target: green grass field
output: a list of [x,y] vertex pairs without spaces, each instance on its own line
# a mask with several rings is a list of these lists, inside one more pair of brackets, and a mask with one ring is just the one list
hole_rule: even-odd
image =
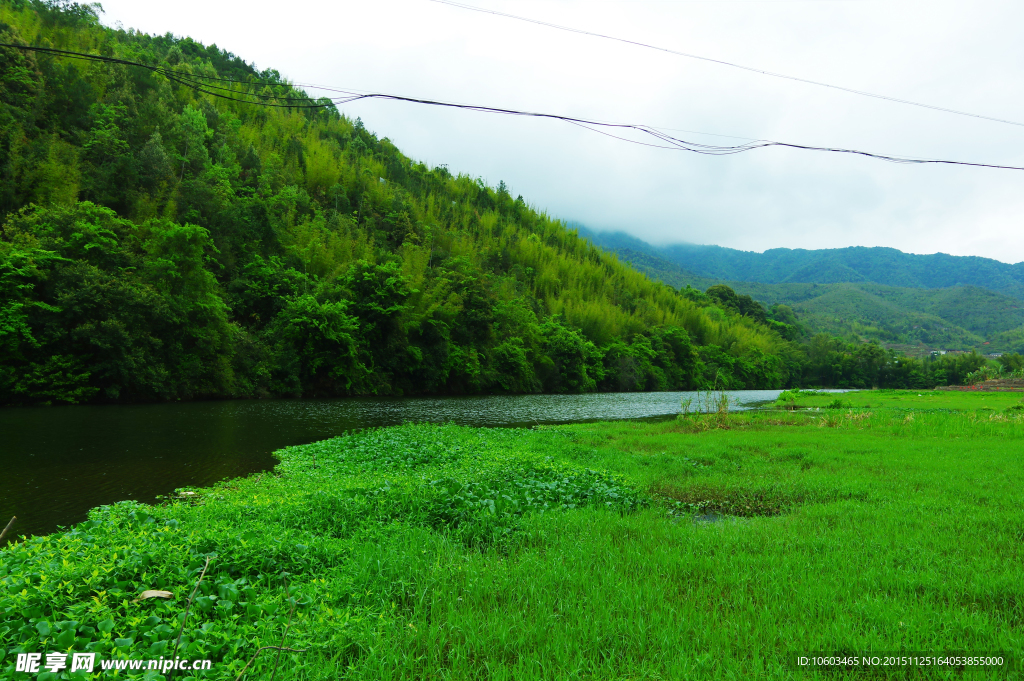
[[[619,422],[518,430],[413,425],[369,431],[282,451],[278,471],[188,493],[157,508],[127,502],[93,511],[91,520],[69,531],[25,541],[0,552],[0,665],[4,678],[31,678],[13,670],[17,652],[95,651],[103,658],[172,658],[187,602],[208,556],[212,558],[185,623],[177,656],[215,660],[203,678],[234,679],[260,646],[282,645],[305,652],[284,652],[275,679],[765,679],[861,677],[863,671],[823,672],[795,666],[797,654],[884,655],[890,653],[1002,655],[1004,667],[966,672],[935,667],[873,669],[870,678],[1020,678],[1024,639],[1023,416],[978,401],[972,393],[870,393],[840,395],[873,407],[692,416],[659,423]],[[247,669],[246,678],[272,678],[276,651],[266,650]],[[174,597],[135,600],[144,589],[170,590]]]
[[884,408],[934,410],[945,410],[961,412],[977,411],[1024,412],[1024,393],[1016,392],[900,390],[866,390],[843,393],[826,393],[809,390],[802,390],[783,392],[777,405],[782,406],[795,404],[800,407],[821,408],[832,406],[863,408]]

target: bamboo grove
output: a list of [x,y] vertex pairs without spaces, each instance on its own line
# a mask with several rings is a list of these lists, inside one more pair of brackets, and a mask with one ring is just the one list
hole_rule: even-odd
[[[786,386],[797,368],[788,341],[756,319],[707,308],[623,265],[499,185],[409,160],[390,142],[330,108],[269,107],[209,96],[141,67],[76,60],[3,46],[0,62],[0,403],[167,400],[207,397],[447,394],[661,390],[704,387],[752,388]],[[4,0],[0,5],[0,42],[106,55],[171,68],[179,73],[232,79],[234,87],[281,101],[309,101],[274,70],[259,71],[228,52],[185,39],[103,27],[94,7],[65,2]]]

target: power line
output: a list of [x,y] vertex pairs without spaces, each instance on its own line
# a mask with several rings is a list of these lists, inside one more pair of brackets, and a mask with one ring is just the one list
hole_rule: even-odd
[[[759,139],[746,136],[729,135],[688,129],[670,127],[663,125],[645,125],[648,127],[655,130],[677,132],[682,132],[713,137],[751,141],[764,141]],[[292,85],[297,87],[308,88],[330,92],[370,94],[370,91],[361,91],[352,89],[342,90],[335,88],[311,83],[297,82]],[[853,1],[875,1],[873,0],[850,0]],[[823,1],[840,1],[838,0],[820,0]]]
[[[186,73],[160,66],[111,57],[36,46],[0,43],[0,47],[7,47],[65,57],[140,67],[161,75],[195,91],[219,98],[241,103],[280,108],[303,109],[325,109],[362,100],[379,99],[488,113],[563,121],[620,140],[644,146],[716,156],[731,155],[764,148],[775,147],[855,155],[894,163],[913,164],[938,164],[1024,171],[1024,167],[948,160],[910,157],[882,154],[853,149],[815,146],[767,140],[752,140],[743,144],[728,146],[700,144],[674,137],[659,129],[647,125],[609,122],[547,113],[435,100],[382,93],[366,92],[320,87],[342,96],[315,100],[309,96],[298,97],[240,91],[220,83],[251,86],[260,85],[292,86],[281,82],[250,80],[246,81],[214,76]],[[621,132],[634,131],[650,137],[656,141],[640,141],[615,134],[609,130]]]
[[276,99],[282,101],[308,102],[305,104],[275,104],[264,101],[247,102],[254,104],[279,108],[326,108],[332,104],[309,103],[312,99],[308,97],[293,98],[261,93],[240,93],[230,88],[218,85],[212,85],[204,81],[225,82],[246,85],[258,84],[282,86],[287,84],[268,81],[247,81],[197,74],[186,73],[168,68],[114,57],[77,52],[53,48],[6,43],[0,43],[0,47],[6,47],[75,59],[138,67],[162,75],[172,81],[197,91],[217,97],[239,101],[244,101],[223,93],[228,92],[263,100]]
[[458,8],[516,20],[578,34],[605,39],[675,55],[717,64],[769,76],[837,90],[862,96],[929,109],[937,111],[1024,127],[1024,123],[908,100],[779,73],[718,59],[675,50],[637,41],[566,26],[448,0],[429,0],[429,1]]

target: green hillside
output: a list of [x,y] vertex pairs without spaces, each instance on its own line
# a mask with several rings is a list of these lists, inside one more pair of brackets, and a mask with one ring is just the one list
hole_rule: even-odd
[[812,250],[798,249],[772,249],[759,253],[708,245],[679,244],[657,247],[620,232],[596,232],[582,227],[579,232],[597,245],[615,251],[626,249],[658,257],[696,276],[722,281],[773,283],[831,283],[870,282],[894,287],[930,289],[974,286],[1024,300],[1024,263],[1010,264],[975,256],[953,256],[940,253],[927,255],[907,254],[892,248],[868,247]]
[[913,344],[956,349],[967,349],[984,342],[982,338],[937,316],[913,310],[868,291],[855,284],[836,284],[827,287],[817,286],[819,295],[791,305],[806,327],[840,336],[855,336],[862,339],[871,339],[889,343]]
[[737,291],[748,294],[768,304],[782,303],[792,306],[809,328],[844,335],[852,334],[894,343],[922,344],[933,348],[966,349],[977,347],[1001,334],[1024,325],[1024,304],[1012,298],[976,287],[957,287],[946,289],[919,289],[892,287],[869,283],[821,284],[763,284],[732,282]]
[[[593,241],[611,248],[623,260],[649,276],[676,288],[692,287],[703,290],[715,284],[726,284],[738,293],[748,295],[768,306],[779,304],[789,305],[798,315],[801,324],[809,334],[824,333],[897,345],[921,346],[925,349],[944,349],[1019,352],[1024,348],[1024,302],[988,288],[973,285],[932,288],[888,286],[856,277],[853,269],[835,262],[805,266],[782,281],[774,283],[718,279],[696,274],[658,254],[665,251],[622,235],[608,237],[582,230]],[[803,278],[817,281],[796,283]]]
[[702,290],[724,281],[716,279],[698,276],[660,257],[628,248],[615,248],[610,250],[623,262],[627,263],[652,278],[676,288],[684,288],[688,286]]
[[858,247],[816,250],[790,249],[772,249],[759,254],[712,246],[674,245],[661,249],[661,254],[670,261],[698,275],[737,281],[752,281],[768,283],[818,283],[871,282],[888,286],[931,289],[972,285],[1010,296],[1024,299],[1024,263],[1008,264],[991,259],[940,254],[920,255],[904,253],[895,249]]
[[874,285],[861,286],[861,288],[906,307],[935,315],[987,338],[996,334],[1024,325],[1024,304],[1018,299],[996,293],[982,287],[970,286],[926,290],[918,289],[900,289]]
[[1006,353],[1013,353],[1024,354],[1024,327],[1020,327],[1012,330],[996,334],[991,338],[990,347],[994,350]]
[[[719,381],[731,387],[768,387],[787,383],[789,368],[779,357],[784,341],[747,317],[710,315],[674,290],[631,269],[500,186],[423,165],[331,107],[299,108],[311,100],[272,70],[259,71],[235,55],[188,40],[102,27],[93,6],[35,0],[3,0],[0,4],[0,43],[40,46],[113,57],[170,69],[164,74],[125,64],[99,63],[0,46],[0,403],[150,400],[237,396],[640,390],[696,387]],[[188,87],[178,77],[216,84],[219,98]]]

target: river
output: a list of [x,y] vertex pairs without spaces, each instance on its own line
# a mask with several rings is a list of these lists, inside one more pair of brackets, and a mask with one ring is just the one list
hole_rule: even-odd
[[[0,408],[0,530],[13,515],[19,517],[9,535],[44,534],[84,520],[89,509],[128,498],[148,503],[183,486],[206,486],[222,480],[271,469],[277,463],[271,452],[286,446],[304,444],[356,429],[412,422],[452,422],[471,426],[512,427],[605,420],[666,418],[678,414],[683,399],[699,404],[697,393],[663,392],[426,398],[224,401],[132,405]],[[777,397],[779,391],[729,391],[732,408],[739,409]]]

